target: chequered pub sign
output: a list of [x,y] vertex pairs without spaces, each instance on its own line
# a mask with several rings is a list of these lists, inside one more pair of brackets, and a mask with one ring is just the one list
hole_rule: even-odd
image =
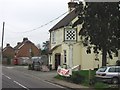
[[75,28],[65,28],[64,35],[64,41],[76,41],[77,39],[77,32]]

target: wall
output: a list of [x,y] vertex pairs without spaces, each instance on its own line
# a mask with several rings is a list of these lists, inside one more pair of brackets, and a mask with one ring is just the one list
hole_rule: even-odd
[[[17,54],[18,57],[28,57],[32,56],[32,54],[33,52],[33,56],[40,56],[40,52],[38,48],[33,44],[29,43],[25,43],[19,50]],[[30,48],[32,52],[32,53],[30,53]]]
[[14,51],[15,50],[10,47],[8,47],[3,53],[3,57],[8,57],[13,58],[15,54]]
[[[56,53],[60,53],[61,55],[62,50],[61,52],[62,48],[60,45],[59,47],[54,50],[51,55],[51,63],[49,60],[49,64],[52,64],[52,69],[55,69],[55,55]],[[62,58],[61,56],[61,58],[61,66],[63,61]],[[50,59],[50,56],[49,57]]]
[[58,45],[62,44],[64,36],[63,32],[64,28],[61,28],[56,30],[49,33],[52,34],[54,32],[55,34],[55,42],[53,43],[52,39],[52,35],[51,35],[51,39],[50,37],[51,41],[50,43],[51,43],[50,47],[51,45],[51,49],[57,45]]

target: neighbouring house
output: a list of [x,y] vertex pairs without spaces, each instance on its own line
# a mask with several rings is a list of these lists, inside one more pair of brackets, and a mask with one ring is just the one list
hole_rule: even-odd
[[24,61],[25,63],[25,60],[30,58],[33,57],[39,57],[40,55],[40,51],[35,44],[30,41],[30,40],[27,39],[29,38],[23,38],[23,41],[22,42],[18,42],[16,46],[14,47],[15,53],[15,60],[18,60],[17,63],[22,64]]
[[[80,38],[79,33],[79,32],[82,27],[82,25],[78,25],[74,28],[72,28],[72,26],[78,19],[78,14],[75,9],[75,6],[78,4],[75,2],[69,2],[68,5],[69,9],[69,13],[61,20],[54,26],[49,30],[50,34],[50,45],[49,60],[49,64],[52,65],[52,69],[58,69],[56,68],[60,65],[61,66],[66,65],[68,67],[72,67],[78,65],[80,66],[80,69],[85,70],[99,68],[102,64],[102,55],[101,53],[97,54],[91,52],[91,54],[86,52],[87,48],[83,46],[83,45]],[[114,65],[116,64],[116,60],[118,60],[118,56],[115,56],[115,54],[113,60],[111,60],[108,56],[107,59],[107,64],[110,65]],[[74,31],[71,30],[74,29]],[[67,31],[67,35],[66,33]]]
[[7,44],[5,48],[3,50],[3,58],[2,63],[5,64],[11,64],[12,59],[13,59],[15,54],[14,49],[14,48],[9,45],[11,44]]

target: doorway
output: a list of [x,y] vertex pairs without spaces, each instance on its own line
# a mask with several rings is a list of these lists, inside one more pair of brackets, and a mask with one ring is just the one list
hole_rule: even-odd
[[61,55],[62,54],[59,53],[55,54],[55,69],[56,71],[61,62]]

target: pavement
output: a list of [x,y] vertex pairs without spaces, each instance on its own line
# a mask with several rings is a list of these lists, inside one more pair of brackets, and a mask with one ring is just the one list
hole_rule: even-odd
[[[87,88],[88,89],[90,88],[79,84],[76,84],[72,83],[62,80],[56,79],[53,77],[57,75],[57,72],[55,71],[43,72],[39,71],[29,70],[28,71],[27,66],[16,66],[10,69],[12,69],[20,70],[21,71],[28,74],[33,75],[40,78],[41,79],[47,81],[51,83],[57,84],[71,89],[78,89],[83,88],[81,89]],[[6,67],[9,68],[11,67]]]

